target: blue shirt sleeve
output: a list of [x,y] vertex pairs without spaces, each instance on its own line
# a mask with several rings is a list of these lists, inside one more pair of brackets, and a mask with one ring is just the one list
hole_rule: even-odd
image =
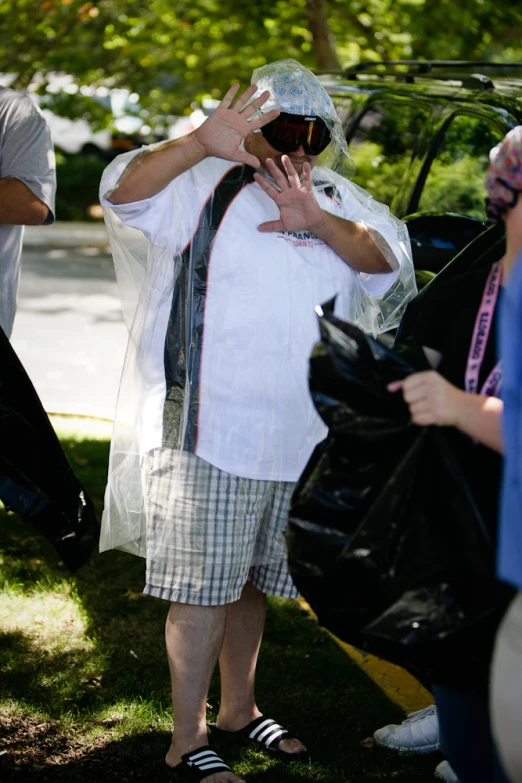
[[503,389],[502,394],[504,405],[502,428],[505,454],[500,502],[498,572],[500,578],[522,590],[522,255],[521,253],[508,281],[502,297],[500,327],[500,354],[503,364]]

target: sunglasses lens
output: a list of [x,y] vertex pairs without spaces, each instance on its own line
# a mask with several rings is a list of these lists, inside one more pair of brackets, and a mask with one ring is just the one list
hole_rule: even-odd
[[280,152],[287,153],[295,151],[302,145],[306,154],[317,155],[327,147],[331,139],[331,135],[324,121],[320,118],[307,118],[296,115],[281,113],[279,117],[261,128],[263,135],[270,144]]
[[310,154],[318,154],[324,150],[327,147],[331,140],[331,134],[323,121],[312,123],[312,125],[308,130],[308,145],[310,149]]

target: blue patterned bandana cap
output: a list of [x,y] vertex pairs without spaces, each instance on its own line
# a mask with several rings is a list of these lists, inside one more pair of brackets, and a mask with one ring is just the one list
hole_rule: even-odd
[[333,102],[315,75],[309,70],[293,59],[286,59],[269,64],[255,70],[252,77],[252,83],[256,83],[258,88],[256,96],[266,90],[270,90],[271,96],[262,108],[263,113],[276,109],[290,114],[317,116],[325,120],[334,121],[337,117]]
[[292,114],[304,116],[317,116],[324,120],[332,136],[331,142],[319,158],[318,165],[326,166],[349,178],[354,174],[355,166],[349,152],[341,123],[332,100],[316,76],[296,60],[289,58],[271,63],[254,70],[251,83],[257,85],[257,90],[251,100],[253,100],[266,90],[270,91],[270,97],[254,116],[267,113],[275,109]]

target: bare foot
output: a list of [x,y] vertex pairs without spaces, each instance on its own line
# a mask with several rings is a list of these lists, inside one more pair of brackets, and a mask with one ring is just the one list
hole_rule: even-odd
[[294,738],[289,739],[282,739],[278,746],[278,750],[288,753],[293,754],[305,753],[307,749],[300,740]]
[[256,708],[251,712],[231,713],[227,714],[222,711],[219,712],[215,724],[217,728],[223,731],[234,732],[239,731],[258,718],[262,717],[262,713]]

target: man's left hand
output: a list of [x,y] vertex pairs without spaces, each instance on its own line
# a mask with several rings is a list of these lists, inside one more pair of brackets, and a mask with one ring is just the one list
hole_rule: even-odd
[[257,172],[254,176],[256,181],[280,209],[280,219],[263,223],[258,227],[259,231],[264,233],[280,231],[295,231],[306,230],[314,232],[314,227],[319,228],[323,221],[323,213],[313,193],[312,171],[310,165],[305,162],[301,180],[288,156],[284,155],[281,159],[286,172],[286,176],[270,158],[266,162],[266,166],[277,187]]

